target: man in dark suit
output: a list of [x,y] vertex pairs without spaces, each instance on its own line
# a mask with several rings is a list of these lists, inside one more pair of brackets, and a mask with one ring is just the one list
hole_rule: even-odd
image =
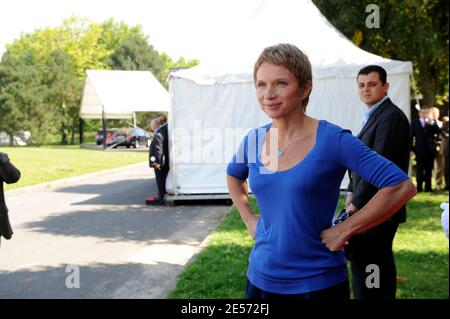
[[442,142],[444,157],[444,174],[445,186],[445,190],[449,190],[449,185],[450,187],[449,180],[449,117],[444,115],[443,119],[442,136],[443,141]]
[[169,170],[169,156],[168,133],[168,124],[166,123],[162,125],[159,119],[153,119],[151,125],[151,129],[154,130],[154,135],[149,151],[149,165],[154,168],[156,180],[159,192],[157,197],[153,197],[151,196],[146,200],[146,204],[153,205],[159,205],[163,204],[164,196],[166,192],[166,178],[168,174]]
[[20,171],[12,165],[9,159],[7,154],[0,152],[0,241],[2,236],[7,240],[11,239],[13,232],[10,223],[8,215],[8,210],[5,201],[3,187],[3,182],[9,183],[14,183],[18,181],[20,177]]
[[[410,125],[406,116],[387,96],[389,85],[386,81],[386,71],[380,66],[370,65],[360,70],[357,77],[358,90],[360,98],[368,107],[364,114],[365,118],[362,129],[358,135],[359,139],[369,147],[391,161],[407,173],[409,168],[410,146]],[[346,249],[346,257],[350,259],[353,279],[352,285],[355,298],[360,299],[395,299],[396,293],[396,268],[392,248],[393,240],[399,224],[406,221],[406,210],[403,206],[398,212],[385,222],[365,232],[352,237]],[[366,182],[354,172],[350,172],[351,178],[348,188],[345,206],[350,216],[355,213],[367,203],[378,191],[376,187]],[[368,278],[369,275],[380,276],[368,284],[374,277]]]
[[437,150],[437,143],[440,130],[438,126],[432,120],[430,116],[430,111],[427,107],[420,111],[420,118],[411,124],[412,137],[411,142],[413,151],[416,157],[416,168],[417,188],[418,192],[423,192],[423,183],[425,183],[425,191],[430,192],[432,191],[432,183],[431,185],[433,165]]

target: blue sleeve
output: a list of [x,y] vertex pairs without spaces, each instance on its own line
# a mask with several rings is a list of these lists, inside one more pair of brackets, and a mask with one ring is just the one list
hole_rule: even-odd
[[248,136],[246,136],[241,142],[237,151],[233,156],[227,167],[227,175],[234,177],[241,180],[246,180],[248,177],[248,157],[247,152],[248,148],[247,146]]
[[357,138],[351,134],[349,130],[342,130],[339,135],[338,148],[338,152],[341,164],[345,167],[357,173],[365,181],[373,185],[379,189],[397,185],[409,178],[400,168],[393,163],[371,149]]

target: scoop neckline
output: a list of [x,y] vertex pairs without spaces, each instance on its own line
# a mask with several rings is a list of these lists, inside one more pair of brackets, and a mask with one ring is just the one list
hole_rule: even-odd
[[263,146],[264,145],[266,136],[271,127],[273,123],[267,124],[263,142],[263,143],[259,152],[258,153],[257,159],[260,165],[263,169],[271,174],[283,173],[288,172],[298,167],[299,166],[306,160],[310,157],[310,154],[314,152],[317,146],[319,137],[319,134],[322,128],[321,127],[324,122],[324,120],[318,120],[319,122],[316,129],[316,136],[314,145],[311,149],[306,155],[305,157],[291,167],[287,169],[279,171],[274,171],[270,170],[261,162],[260,158]]

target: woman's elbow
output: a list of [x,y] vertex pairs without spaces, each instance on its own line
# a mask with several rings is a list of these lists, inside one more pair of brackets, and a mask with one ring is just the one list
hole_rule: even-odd
[[401,183],[401,191],[404,196],[405,202],[407,202],[413,198],[417,194],[417,190],[416,188],[410,179],[408,179]]
[[229,191],[231,187],[237,183],[237,179],[234,177],[228,174],[226,174],[226,178],[228,190],[229,188]]

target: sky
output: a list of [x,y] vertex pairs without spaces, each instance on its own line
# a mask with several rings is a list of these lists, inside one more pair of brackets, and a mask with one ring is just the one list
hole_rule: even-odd
[[6,50],[5,45],[14,41],[23,33],[32,33],[36,28],[55,27],[61,25],[63,20],[71,16],[71,14],[99,23],[111,18],[117,22],[124,21],[127,25],[132,26],[139,24],[143,27],[143,31],[149,38],[149,42],[160,52],[165,52],[175,60],[181,56],[190,59],[196,58],[202,60],[208,58],[208,48],[212,46],[212,41],[220,41],[221,38],[233,36],[233,32],[238,31],[238,26],[248,20],[258,9],[265,0],[139,0],[3,0],[0,9],[0,55]]

